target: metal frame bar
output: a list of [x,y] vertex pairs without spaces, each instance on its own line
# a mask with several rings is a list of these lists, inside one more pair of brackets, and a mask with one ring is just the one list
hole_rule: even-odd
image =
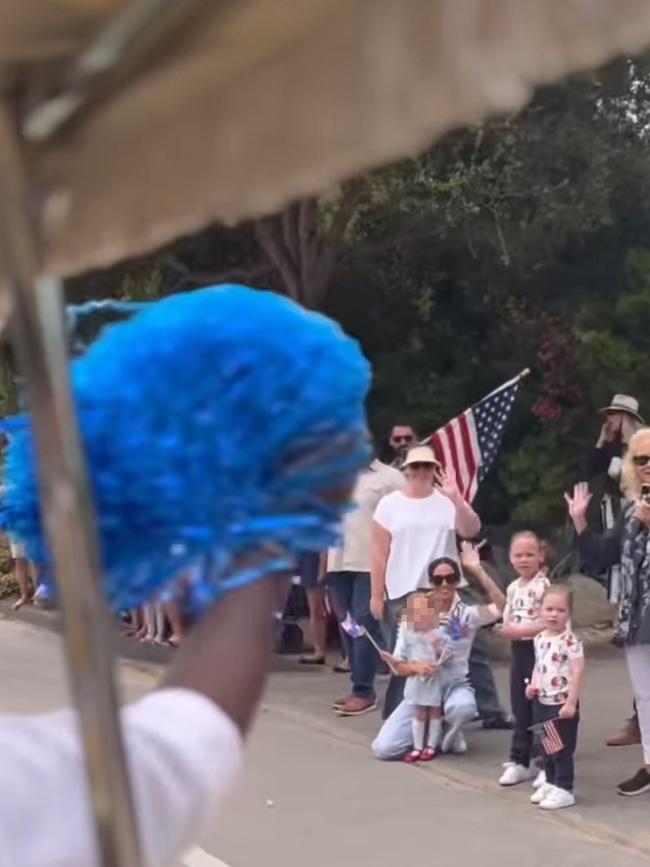
[[112,76],[122,71],[126,62],[153,45],[176,24],[182,21],[200,0],[133,0],[130,4],[115,16],[99,34],[73,61],[63,76],[61,91],[32,108],[21,123],[21,131],[27,141],[43,145],[81,115],[101,90],[106,87]]
[[19,135],[8,105],[0,101],[0,266],[0,287],[9,294],[12,304],[11,334],[26,386],[37,451],[42,511],[54,563],[65,623],[64,641],[67,654],[69,680],[79,716],[100,854],[104,867],[139,867],[140,861],[136,827],[122,741],[111,651],[110,619],[100,589],[100,563],[92,497],[87,475],[68,373],[62,286],[60,279],[39,280],[36,238],[27,211],[30,199]]

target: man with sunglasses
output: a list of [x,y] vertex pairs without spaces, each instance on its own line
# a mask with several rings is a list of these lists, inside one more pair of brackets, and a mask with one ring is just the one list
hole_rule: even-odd
[[391,466],[400,469],[402,468],[406,455],[410,448],[417,444],[418,438],[416,432],[411,424],[403,423],[393,425],[389,438],[389,443],[393,456]]

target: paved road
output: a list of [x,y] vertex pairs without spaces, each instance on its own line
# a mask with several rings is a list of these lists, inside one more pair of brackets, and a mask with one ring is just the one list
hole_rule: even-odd
[[[626,772],[636,761],[634,754],[606,756],[607,770],[598,762],[600,733],[585,745],[585,773],[581,807],[555,816],[543,815],[528,804],[526,791],[501,791],[494,784],[494,773],[506,741],[502,735],[478,733],[470,737],[473,758],[442,760],[424,771],[398,763],[381,764],[370,759],[366,743],[378,719],[336,720],[327,711],[327,699],[341,692],[341,680],[328,673],[295,671],[275,674],[249,748],[244,779],[199,847],[185,859],[187,867],[326,867],[372,863],[374,867],[427,867],[437,859],[454,867],[524,863],[529,867],[561,863],[567,867],[610,867],[614,859],[620,867],[640,867],[649,863],[650,839],[646,836],[648,799],[630,803],[612,794],[611,773],[617,762]],[[61,706],[66,700],[65,678],[57,636],[14,620],[0,619],[0,711],[33,712]],[[619,713],[615,704],[628,698],[622,667],[603,661],[601,678],[609,689],[597,688],[587,703],[605,701],[608,707],[600,725],[607,726]],[[157,670],[122,664],[121,680],[127,698],[136,697],[151,686]]]

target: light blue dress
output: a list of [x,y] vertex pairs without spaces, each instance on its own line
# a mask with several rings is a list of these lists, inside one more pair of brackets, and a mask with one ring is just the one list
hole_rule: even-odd
[[[450,643],[443,630],[437,628],[424,631],[416,630],[405,621],[401,626],[393,655],[396,659],[406,662],[427,662],[438,664],[442,658],[448,658]],[[430,677],[415,675],[409,676],[406,680],[404,692],[404,700],[411,704],[428,707],[441,707],[442,698],[440,676],[437,674]]]

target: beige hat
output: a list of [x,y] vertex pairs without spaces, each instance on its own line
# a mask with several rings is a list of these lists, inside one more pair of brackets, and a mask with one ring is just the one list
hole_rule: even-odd
[[640,423],[645,423],[639,412],[639,403],[637,399],[628,395],[618,394],[614,396],[610,405],[599,410],[600,413],[624,412],[630,415],[637,419]]
[[402,469],[414,463],[429,463],[440,467],[441,465],[437,459],[432,449],[428,446],[416,446],[408,451],[406,458],[402,465]]

